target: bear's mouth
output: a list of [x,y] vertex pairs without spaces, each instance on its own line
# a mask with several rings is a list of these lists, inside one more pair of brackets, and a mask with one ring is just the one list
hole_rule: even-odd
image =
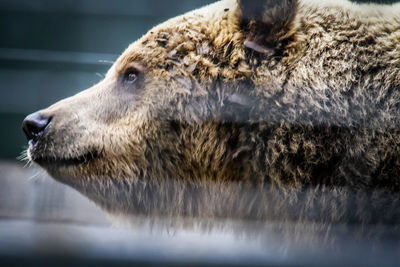
[[56,167],[65,166],[72,166],[84,164],[89,162],[99,157],[99,153],[96,151],[90,151],[85,153],[78,156],[72,157],[59,157],[53,156],[55,157],[45,156],[31,156],[31,160],[39,165],[43,167],[58,166]]

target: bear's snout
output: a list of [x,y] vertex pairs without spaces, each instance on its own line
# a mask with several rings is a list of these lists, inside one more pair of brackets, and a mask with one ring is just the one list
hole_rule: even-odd
[[38,112],[36,112],[27,116],[24,120],[22,124],[22,128],[28,140],[29,141],[33,140],[33,141],[44,132],[48,127],[51,121],[51,117],[47,117]]

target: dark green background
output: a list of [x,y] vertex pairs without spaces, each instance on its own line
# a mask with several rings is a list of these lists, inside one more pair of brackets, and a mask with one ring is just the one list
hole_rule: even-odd
[[[16,158],[27,143],[21,131],[21,122],[26,115],[51,104],[58,100],[71,95],[96,83],[111,65],[100,60],[112,61],[133,41],[149,30],[153,26],[171,17],[212,2],[214,0],[168,0],[148,0],[144,1],[134,0],[0,0],[0,154],[0,158]],[[394,2],[381,0],[377,2]]]

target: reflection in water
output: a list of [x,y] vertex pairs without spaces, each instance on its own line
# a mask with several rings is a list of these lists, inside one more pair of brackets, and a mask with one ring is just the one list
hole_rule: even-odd
[[[0,233],[0,251],[5,249],[11,240],[21,240],[20,244],[32,244],[32,252],[37,253],[38,248],[49,253],[53,252],[61,256],[67,251],[73,255],[93,255],[93,251],[97,251],[97,257],[107,254],[118,259],[143,257],[147,260],[167,255],[174,260],[197,259],[198,261],[218,258],[223,263],[232,262],[246,264],[250,262],[272,262],[279,264],[336,264],[367,266],[397,265],[399,254],[399,199],[396,192],[375,189],[369,190],[351,190],[347,188],[331,187],[257,186],[232,182],[217,183],[207,182],[197,184],[180,182],[175,179],[161,183],[145,183],[138,179],[123,183],[111,178],[107,183],[88,182],[72,185],[113,215],[114,222],[127,229],[94,228],[99,222],[104,223],[80,196],[68,187],[59,184],[49,178],[25,180],[36,172],[31,169],[10,168],[3,164],[0,168],[0,206],[4,216],[14,216],[12,211],[18,211],[19,217],[32,213],[28,208],[34,207],[36,226],[31,222],[2,221]],[[40,223],[44,220],[57,222],[53,225]],[[26,200],[24,205],[17,203],[25,196]]]
[[259,242],[271,242],[271,240],[279,240],[279,246],[300,248],[304,245],[320,250],[326,246],[340,250],[346,249],[350,240],[354,249],[365,242],[374,247],[389,243],[397,244],[400,236],[399,228],[400,216],[400,198],[397,193],[381,189],[370,189],[356,190],[343,187],[315,186],[306,187],[290,186],[254,185],[236,182],[215,182],[205,181],[196,183],[165,179],[155,182],[144,181],[135,179],[122,181],[117,179],[108,179],[106,183],[98,180],[72,185],[115,217],[117,221],[134,229],[150,225],[155,231],[164,230],[171,232],[187,229],[197,232],[209,233],[216,232],[229,232],[238,238],[255,239]]

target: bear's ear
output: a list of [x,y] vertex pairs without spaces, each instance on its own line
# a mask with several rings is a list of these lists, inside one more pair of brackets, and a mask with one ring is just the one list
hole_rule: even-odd
[[241,13],[240,22],[241,28],[245,34],[245,38],[244,45],[248,48],[260,53],[270,55],[274,54],[276,50],[280,48],[284,40],[288,38],[293,30],[294,20],[298,6],[298,0],[237,0]]

